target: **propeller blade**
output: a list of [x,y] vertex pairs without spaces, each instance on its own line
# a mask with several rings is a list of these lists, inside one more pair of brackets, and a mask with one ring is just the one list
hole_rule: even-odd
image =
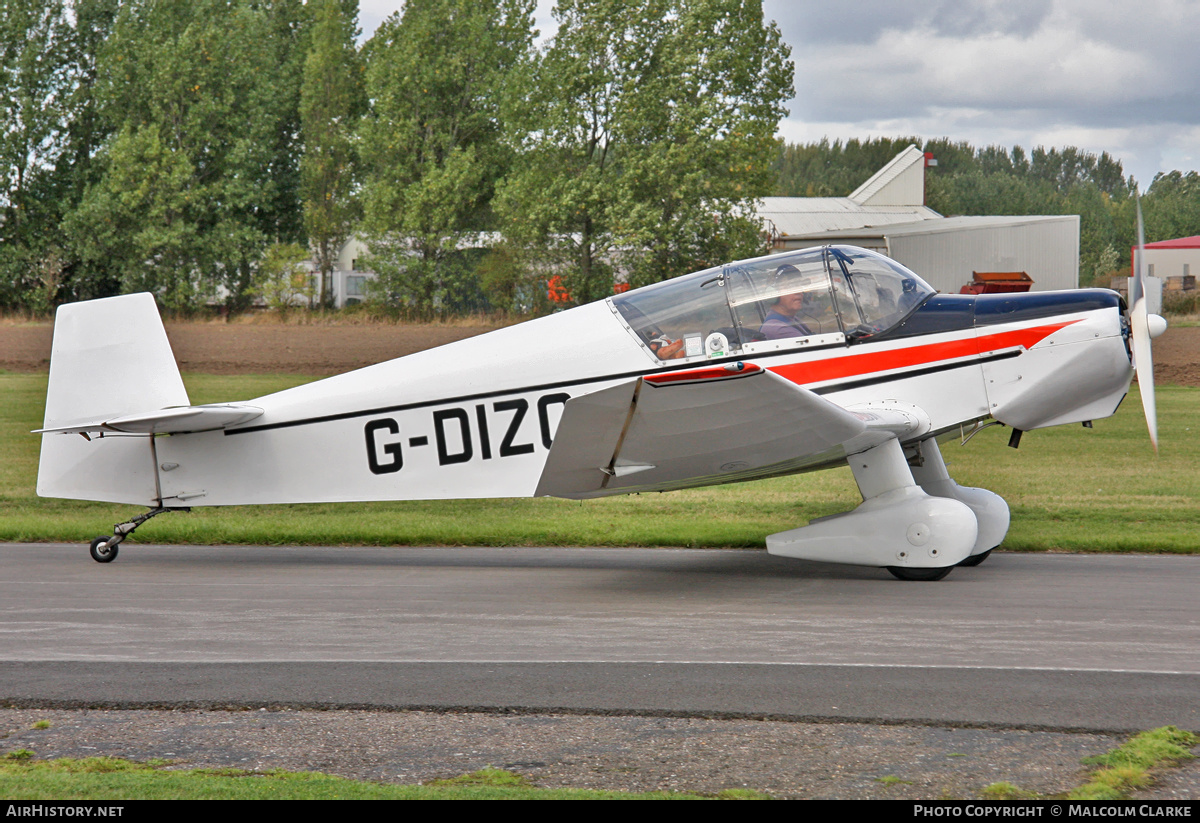
[[1137,372],[1140,394],[1150,436],[1156,455],[1158,451],[1157,425],[1150,322],[1146,299],[1144,272],[1144,226],[1139,196],[1136,201],[1138,228],[1138,244],[1133,278],[1130,284],[1130,317],[1134,366]]

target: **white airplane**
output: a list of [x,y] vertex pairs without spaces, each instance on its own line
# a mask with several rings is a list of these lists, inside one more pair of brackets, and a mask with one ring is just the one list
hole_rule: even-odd
[[829,246],[737,262],[676,278],[526,323],[245,402],[191,406],[151,294],[138,294],[63,305],[56,318],[38,483],[41,496],[129,503],[151,509],[91,542],[92,558],[109,563],[132,530],[160,512],[202,505],[548,496],[577,499],[743,481],[850,464],[864,501],[856,509],[766,538],[772,555],[880,567],[905,580],[940,580],[956,565],[976,565],[1002,542],[1009,524],[1009,506],[992,491],[958,486],[947,473],[936,438],[994,421],[1011,427],[1013,447],[1025,430],[1112,416],[1127,391],[1138,362],[1151,436],[1155,438],[1150,338],[1165,330],[1165,320],[1147,313],[1137,277],[1128,321],[1121,296],[1108,290],[970,296],[938,294],[911,271],[879,254],[853,247]]

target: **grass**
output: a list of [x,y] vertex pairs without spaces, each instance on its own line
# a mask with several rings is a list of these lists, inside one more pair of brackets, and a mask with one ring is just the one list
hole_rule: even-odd
[[733,790],[712,795],[665,792],[633,793],[576,789],[544,789],[535,787],[523,776],[499,769],[487,769],[450,779],[433,781],[425,785],[390,785],[351,780],[317,773],[299,773],[279,771],[254,772],[235,769],[205,769],[177,770],[161,764],[136,763],[116,758],[98,757],[0,764],[0,799],[29,800],[232,799],[244,800],[275,799],[308,800],[312,799],[537,800],[623,799],[766,799],[761,793]]
[[981,792],[985,798],[995,800],[1039,799],[1093,800],[1120,800],[1128,798],[1133,791],[1152,785],[1154,771],[1173,766],[1193,757],[1189,749],[1197,745],[1198,739],[1195,734],[1170,725],[1138,734],[1117,748],[1105,754],[1084,759],[1082,764],[1100,767],[1090,772],[1086,783],[1064,795],[1046,797],[1022,790],[1010,783],[1004,782],[991,784]]
[[[235,799],[769,799],[769,795],[752,790],[728,789],[712,794],[665,792],[635,793],[573,789],[538,789],[525,776],[505,770],[489,768],[452,778],[429,781],[423,785],[392,785],[357,781],[316,773],[297,773],[278,770],[259,772],[230,768],[178,769],[165,760],[142,763],[107,757],[37,761],[33,752],[23,748],[0,758],[0,800]],[[1084,765],[1095,766],[1085,784],[1063,795],[1043,795],[1023,790],[1009,782],[996,782],[981,790],[981,797],[991,800],[1063,799],[1070,800],[1120,800],[1153,783],[1155,772],[1194,757],[1189,750],[1198,743],[1196,735],[1171,726],[1140,733],[1107,754],[1084,759]],[[893,774],[876,779],[883,786],[913,785]]]
[[1198,743],[1196,735],[1171,725],[1139,734],[1121,746],[1106,754],[1086,759],[1083,763],[1100,767],[1091,773],[1089,782],[1069,794],[1067,799],[1094,800],[1117,800],[1125,798],[1133,790],[1144,787],[1152,782],[1151,770],[1176,764],[1194,757],[1189,750]]
[[980,792],[984,799],[999,801],[1031,799],[1040,798],[1036,793],[1024,791],[1009,782],[1003,781],[988,785]]
[[[553,499],[481,500],[209,508],[159,518],[139,531],[129,543],[377,545],[537,545],[763,547],[767,535],[802,525],[810,519],[850,509],[861,501],[848,468],[720,487],[579,502]],[[956,481],[995,490],[1011,504],[1013,524],[1003,547],[1010,550],[1199,553],[1193,525],[1200,519],[1200,422],[1200,389],[1165,385],[1157,390],[1161,452],[1156,458],[1149,444],[1135,386],[1118,414],[1089,431],[1073,425],[1026,433],[1019,451],[1006,448],[1008,430],[998,426],[982,431],[961,449],[955,440],[942,447]],[[0,373],[0,541],[85,541],[138,512],[137,507],[38,498],[34,492],[40,439],[27,433],[40,425],[46,375]],[[306,382],[311,378],[292,375],[188,376],[184,377],[193,403],[246,399]]]

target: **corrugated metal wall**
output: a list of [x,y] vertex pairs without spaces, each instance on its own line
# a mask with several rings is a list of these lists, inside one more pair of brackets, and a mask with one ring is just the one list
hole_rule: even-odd
[[973,271],[1024,271],[1034,279],[1034,292],[1078,288],[1079,216],[1066,216],[1059,220],[938,232],[903,234],[889,237],[889,255],[915,272],[941,292],[956,293],[971,280]]

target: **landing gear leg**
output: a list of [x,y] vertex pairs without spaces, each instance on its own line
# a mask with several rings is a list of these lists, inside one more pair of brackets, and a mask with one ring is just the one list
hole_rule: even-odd
[[144,514],[135,517],[128,521],[114,525],[112,536],[99,536],[91,541],[89,551],[90,555],[96,562],[105,563],[114,561],[118,554],[119,545],[142,524],[160,514],[171,511],[190,511],[190,507],[156,507]]
[[910,465],[914,479],[926,493],[934,496],[958,500],[968,506],[974,512],[978,525],[978,536],[969,556],[958,564],[964,566],[976,566],[983,562],[991,551],[1002,543],[1010,523],[1009,505],[999,495],[984,489],[960,486],[949,475],[936,440],[931,438],[920,443],[918,449],[919,465]]

